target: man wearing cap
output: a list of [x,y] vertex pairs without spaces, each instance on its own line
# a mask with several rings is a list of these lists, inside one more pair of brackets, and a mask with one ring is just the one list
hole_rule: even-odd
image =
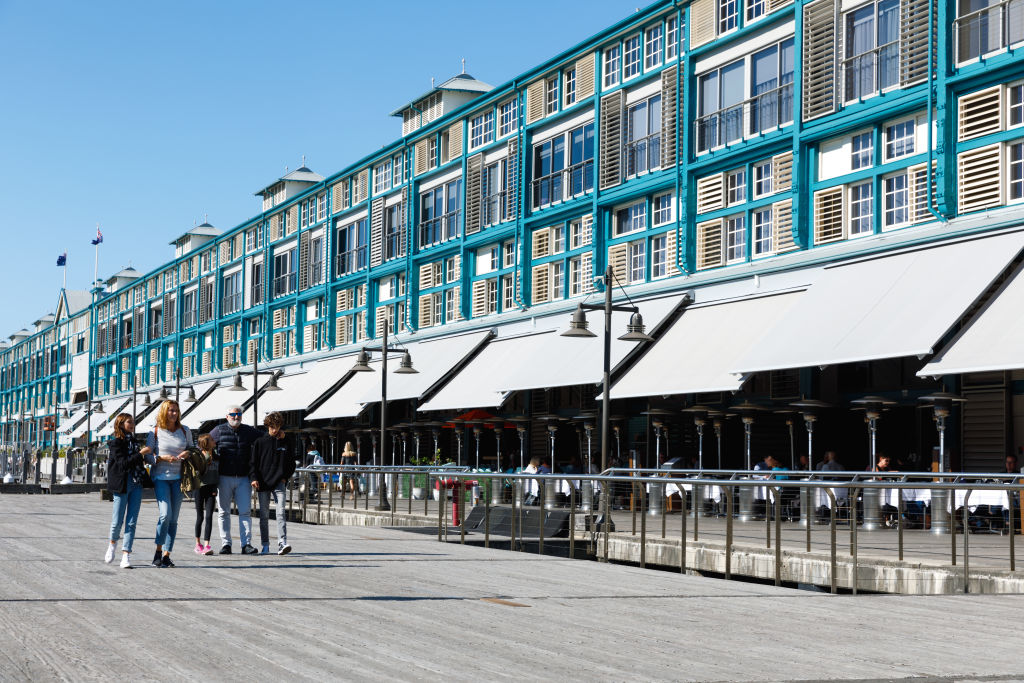
[[250,511],[252,490],[249,478],[250,463],[253,443],[262,435],[256,428],[241,423],[242,409],[237,404],[227,407],[226,423],[217,425],[210,434],[217,446],[220,468],[218,491],[219,523],[222,546],[219,554],[231,554],[232,544],[230,524],[231,518],[231,504],[233,499],[238,509],[239,537],[242,554],[258,554],[258,550],[250,544],[251,522]]

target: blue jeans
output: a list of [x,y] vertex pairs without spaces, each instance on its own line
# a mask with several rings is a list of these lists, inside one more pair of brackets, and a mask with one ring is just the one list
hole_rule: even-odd
[[273,490],[261,490],[257,492],[259,503],[261,544],[265,546],[269,544],[269,512],[271,495],[274,500],[278,542],[279,548],[287,543],[287,532],[285,502],[286,498],[285,484],[282,480]]
[[159,514],[156,530],[155,543],[167,553],[172,551],[177,531],[178,518],[183,496],[181,489],[180,479],[167,480],[157,479],[153,481],[157,501]]
[[142,497],[142,488],[140,484],[129,481],[126,493],[113,493],[114,502],[109,540],[114,541],[118,539],[121,530],[122,522],[124,525],[124,540],[122,546],[122,551],[130,553],[132,549],[137,521]]
[[250,544],[251,535],[251,518],[250,514],[252,489],[251,484],[247,477],[229,476],[220,475],[218,489],[219,525],[222,545],[230,546],[232,542],[230,526],[231,518],[231,504],[233,499],[238,509],[239,531],[241,548]]

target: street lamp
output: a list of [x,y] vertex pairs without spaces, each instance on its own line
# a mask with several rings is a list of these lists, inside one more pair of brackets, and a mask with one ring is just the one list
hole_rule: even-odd
[[[260,371],[258,366],[259,356],[258,352],[254,352],[252,370],[246,371],[236,371],[232,386],[227,390],[232,391],[247,391],[242,384],[241,375],[251,375],[253,378],[252,404],[253,414],[253,427],[257,429],[259,425],[258,404],[258,378],[260,374],[267,374],[271,375],[270,379],[264,389],[264,391],[281,391],[276,382],[283,371]],[[194,399],[194,393],[189,396]]]
[[[351,372],[372,372],[373,370],[369,365],[370,354],[378,352],[381,356],[381,401],[380,412],[381,418],[380,429],[381,439],[380,443],[381,453],[380,462],[382,466],[385,460],[387,424],[387,371],[388,355],[393,354],[401,354],[402,358],[399,369],[395,370],[395,374],[415,374],[419,373],[412,365],[411,355],[407,349],[388,346],[389,317],[385,316],[382,327],[382,346],[363,347],[358,354],[356,364],[351,368]],[[375,509],[384,511],[391,510],[387,498],[386,480],[382,471],[380,477],[379,502]]]
[[[649,342],[654,340],[644,332],[643,320],[638,308],[633,305],[613,305],[612,298],[615,279],[613,268],[609,265],[606,270],[603,280],[605,291],[605,300],[603,304],[580,303],[572,316],[570,327],[562,336],[573,337],[596,337],[597,335],[589,331],[585,312],[589,310],[604,311],[603,362],[603,387],[601,421],[601,470],[606,471],[608,464],[608,437],[610,418],[611,325],[612,311],[630,312],[631,316],[627,329],[627,333],[620,337],[619,341]],[[689,299],[688,294],[683,297]]]

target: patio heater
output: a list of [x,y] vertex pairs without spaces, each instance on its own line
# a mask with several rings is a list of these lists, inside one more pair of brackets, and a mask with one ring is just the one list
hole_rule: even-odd
[[[813,435],[814,427],[820,413],[826,409],[831,408],[831,404],[815,399],[804,399],[790,404],[799,411],[804,421],[807,433],[807,457],[808,463],[807,468],[810,472],[814,470],[813,455]],[[801,525],[810,526],[812,522],[812,512],[813,488],[801,488]]]
[[[740,415],[744,429],[744,446],[746,470],[751,470],[752,466],[751,457],[752,426],[755,421],[754,417],[761,407],[748,401],[745,401],[731,408]],[[740,488],[739,505],[739,520],[746,522],[754,519],[754,490],[752,486],[744,486]]]
[[[869,443],[870,459],[868,470],[873,470],[876,462],[877,446],[877,423],[885,409],[897,403],[875,394],[851,401],[853,404],[863,407],[869,431]],[[864,488],[862,492],[863,510],[863,520],[862,525],[865,530],[872,530],[882,528],[882,522],[879,498],[879,490],[874,488]]]
[[703,471],[703,450],[704,430],[711,408],[701,405],[695,405],[684,409],[683,408],[682,412],[691,414],[698,434],[698,469]]
[[457,442],[457,450],[456,465],[462,466],[463,428],[465,420],[458,418],[453,418],[447,422],[453,425],[454,432]]
[[[502,472],[501,461],[501,443],[504,425],[504,421],[497,421],[490,424],[494,432],[496,443],[496,459],[495,472]],[[503,496],[504,490],[503,481],[502,479],[491,480],[491,501],[492,505],[500,505],[503,501]]]
[[[947,465],[945,457],[945,442],[946,420],[950,415],[955,404],[966,402],[964,398],[956,394],[948,392],[938,392],[921,397],[920,401],[931,404],[939,438],[939,473],[947,471]],[[955,492],[948,490],[932,490],[931,495],[931,532],[935,534],[951,533],[953,527],[949,512],[956,507],[949,504],[950,495],[955,497]]]

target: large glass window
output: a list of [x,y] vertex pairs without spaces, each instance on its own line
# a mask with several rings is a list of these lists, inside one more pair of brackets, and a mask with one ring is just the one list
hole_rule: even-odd
[[667,235],[662,235],[652,239],[651,249],[652,253],[651,276],[653,280],[667,275]]
[[406,233],[405,226],[402,220],[402,204],[396,204],[386,208],[384,212],[384,259],[388,260],[405,257],[406,252]]
[[792,122],[793,100],[794,42],[790,39],[755,53],[751,59],[751,92],[750,133],[757,133]]
[[651,69],[661,65],[663,28],[660,24],[647,29],[645,35],[645,69]]
[[1016,202],[1024,199],[1024,142],[1018,142],[1008,146],[1009,166],[1009,185],[1008,189],[1009,199]]
[[419,247],[424,247],[444,242],[457,237],[461,231],[461,205],[462,179],[458,179],[420,194]]
[[366,267],[367,263],[367,249],[368,221],[364,218],[337,228],[335,241],[336,245],[336,253],[335,272],[336,276],[340,276],[355,272]]
[[955,22],[955,33],[958,61],[970,60],[1020,42],[1024,41],[1024,0],[959,0],[958,17]]
[[484,227],[497,224],[507,220],[506,183],[505,160],[500,160],[484,167],[481,182],[481,222]]
[[853,136],[852,141],[851,166],[852,170],[857,170],[873,166],[873,156],[874,152],[873,139],[873,133],[870,131]]
[[746,255],[746,232],[745,217],[742,215],[728,217],[725,222],[726,242],[726,256],[727,262],[732,262],[744,260]]
[[605,89],[619,84],[621,64],[621,54],[619,45],[615,45],[605,49],[603,56],[603,85]]
[[281,296],[293,293],[296,289],[297,270],[296,269],[296,248],[292,248],[275,254],[274,259],[274,297]]
[[638,240],[628,244],[628,282],[631,284],[645,281],[646,259],[646,244],[644,240]]
[[699,116],[697,124],[698,151],[703,151],[743,138],[743,131],[744,67],[744,60],[739,60],[699,77]]
[[773,252],[773,230],[772,211],[769,207],[768,209],[758,210],[753,212],[753,252],[755,256],[769,254]]
[[625,152],[626,156],[627,175],[636,175],[660,167],[661,117],[661,95],[656,95],[628,107],[627,115],[627,131]]
[[730,206],[745,202],[746,200],[746,169],[737,169],[726,173],[726,204]]
[[915,121],[912,119],[886,126],[884,129],[885,157],[887,161],[915,154],[914,138],[915,134]]
[[899,0],[880,0],[845,14],[845,57],[842,64],[845,87],[845,97],[847,101],[859,99],[876,94],[887,88],[899,85]]
[[901,174],[884,178],[884,226],[889,227],[907,223],[909,219],[909,197],[906,172]]
[[[1024,83],[1018,83],[1008,87],[1009,110],[1008,125],[1012,127],[1024,124]],[[1024,8],[1024,1],[1022,1],[1022,8]]]
[[639,201],[627,207],[618,210],[615,217],[614,234],[615,237],[646,229],[646,205],[645,201]]
[[591,191],[593,187],[594,124],[587,124],[535,145],[533,153],[533,207],[538,208]]
[[221,286],[222,298],[221,315],[229,315],[242,309],[242,279],[241,272],[239,271],[222,277]]
[[641,67],[641,35],[639,34],[626,39],[624,43],[623,79],[628,79],[639,74]]
[[489,143],[494,140],[494,111],[489,111],[472,119],[470,123],[470,148],[475,148]]
[[518,126],[518,99],[511,99],[499,105],[499,136],[503,137],[512,133]]
[[850,236],[857,236],[873,232],[873,185],[871,181],[855,185],[850,188]]
[[722,34],[737,27],[739,0],[719,0],[718,5],[718,33]]

